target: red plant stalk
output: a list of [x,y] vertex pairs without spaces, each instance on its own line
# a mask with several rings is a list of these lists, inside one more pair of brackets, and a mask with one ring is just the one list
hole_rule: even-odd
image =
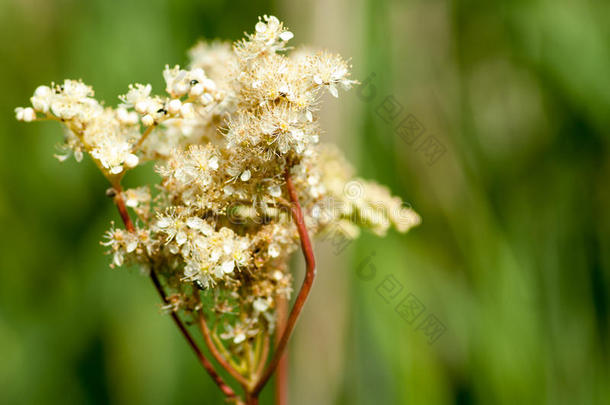
[[254,396],[251,394],[247,394],[246,397],[246,405],[258,405],[259,403],[258,396]]
[[[215,370],[213,366],[205,356],[196,343],[176,313],[172,311],[171,316],[173,320],[195,353],[201,363],[210,376],[227,398],[235,398],[236,394],[231,387],[227,385],[221,377]],[[125,203],[121,194],[122,190],[120,186],[114,186],[114,202],[117,207],[122,220],[128,232],[134,232],[135,228],[127,210]],[[169,304],[167,296],[153,268],[150,269],[150,278],[164,303]]]
[[200,309],[198,315],[200,329],[204,338],[206,344],[213,356],[216,360],[234,379],[238,381],[241,386],[247,391],[248,382],[235,368],[231,366],[218,350],[216,346],[212,340],[210,331],[208,326],[202,309]]
[[[298,231],[302,249],[306,263],[306,271],[305,278],[291,311],[278,343],[272,359],[251,393],[251,397],[256,399],[267,382],[278,366],[283,355],[289,339],[312,286],[315,276],[315,260],[311,243],[308,233],[296,190],[292,181],[290,173],[290,167],[287,167],[285,174],[286,185],[290,197],[292,216]],[[250,404],[254,404],[258,402],[247,402]]]

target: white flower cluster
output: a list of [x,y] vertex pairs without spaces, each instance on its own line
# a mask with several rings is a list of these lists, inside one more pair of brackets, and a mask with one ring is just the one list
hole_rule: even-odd
[[160,235],[165,237],[165,242],[170,254],[180,255],[185,264],[184,269],[184,280],[198,283],[200,285],[207,288],[226,277],[232,277],[235,271],[246,268],[252,258],[249,249],[250,242],[248,238],[237,236],[231,228],[223,227],[216,232],[213,225],[196,216],[184,219],[180,216],[164,215],[159,217],[156,226]]
[[413,227],[420,224],[421,218],[414,210],[404,205],[401,199],[392,195],[386,187],[354,176],[354,171],[335,147],[326,146],[320,149],[320,153],[316,158],[320,168],[319,177],[309,178],[308,182],[315,185],[317,192],[326,196],[315,206],[314,217],[323,223],[335,221],[341,222],[339,228],[349,237],[355,237],[359,234],[358,229],[354,224],[367,228],[379,236],[384,236],[392,225],[400,232],[406,232]]
[[[177,66],[171,69],[167,66],[164,72],[168,96],[163,97],[151,95],[152,88],[150,84],[144,85],[140,84],[130,85],[127,93],[119,97],[122,102],[116,109],[104,108],[93,96],[93,89],[80,81],[66,80],[61,85],[39,86],[31,99],[32,107],[20,107],[15,110],[18,120],[29,122],[40,119],[51,119],[60,121],[66,125],[67,130],[65,143],[62,150],[73,152],[78,161],[84,152],[88,152],[104,173],[110,176],[120,177],[126,168],[134,168],[145,158],[155,158],[168,155],[173,149],[191,143],[197,143],[204,135],[200,134],[194,139],[189,138],[193,133],[193,126],[204,125],[198,117],[208,106],[221,100],[223,96],[216,86],[215,82],[208,78],[202,69],[183,70]],[[152,133],[161,124],[165,124],[167,130],[157,134]],[[62,161],[70,155],[68,153],[58,156]],[[140,124],[147,129],[143,133],[140,129]]]
[[126,260],[132,264],[140,262],[153,253],[153,245],[150,239],[148,230],[144,229],[137,229],[134,233],[120,228],[115,228],[113,223],[111,228],[104,235],[105,240],[101,242],[102,245],[110,248],[107,254],[112,254],[113,258],[110,267],[122,266]]
[[[132,140],[139,136],[139,132],[134,126],[133,117],[125,117],[121,115],[124,111],[105,108],[93,97],[93,89],[79,81],[65,80],[62,85],[39,86],[31,99],[32,107],[16,109],[17,118],[26,121],[32,121],[39,118],[36,113],[42,114],[42,119],[53,119],[63,122],[67,128],[65,149],[73,151],[78,161],[82,156],[83,151],[88,152],[104,172],[110,175],[117,175],[123,172],[124,167],[131,168],[137,166],[139,159],[137,155],[132,152]],[[60,160],[66,159],[67,155],[59,156]]]
[[[299,237],[291,216],[291,205],[285,182],[285,172],[290,174],[303,209],[308,230],[314,235],[338,223],[348,237],[356,237],[360,225],[383,235],[392,224],[401,232],[419,223],[419,217],[381,186],[354,177],[352,170],[337,150],[321,144],[317,115],[324,93],[336,97],[355,83],[349,76],[349,65],[339,56],[324,52],[301,51],[290,53],[287,44],[294,35],[274,16],[263,16],[255,26],[254,32],[231,47],[224,43],[198,44],[190,51],[191,63],[187,69],[166,66],[163,75],[166,84],[165,95],[153,95],[150,84],[132,84],[116,109],[105,107],[94,98],[92,89],[79,81],[66,80],[62,85],[42,86],[35,90],[30,107],[16,109],[17,119],[24,121],[50,119],[62,122],[68,128],[64,148],[78,159],[86,152],[90,155],[138,218],[134,232],[112,228],[105,236],[104,244],[113,256],[113,267],[132,262],[156,269],[177,298],[189,296],[191,290],[198,288],[213,292],[214,310],[218,315],[240,313],[243,317],[227,316],[223,336],[238,346],[258,330],[273,330],[278,297],[288,297],[292,290],[288,264],[290,255],[299,247]],[[154,198],[147,186],[120,191],[120,180],[125,172],[147,160],[154,160],[161,180]],[[192,310],[193,300],[175,298],[170,308]]]

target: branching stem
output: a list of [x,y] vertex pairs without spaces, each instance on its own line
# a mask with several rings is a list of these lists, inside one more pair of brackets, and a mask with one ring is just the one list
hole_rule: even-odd
[[218,350],[216,346],[211,337],[211,333],[206,321],[202,308],[198,312],[199,326],[205,341],[206,345],[217,362],[234,378],[236,379],[245,390],[248,385],[248,381],[230,364],[227,361]]
[[305,278],[288,318],[272,359],[261,377],[252,391],[251,396],[257,398],[260,392],[276,369],[281,359],[297,320],[311,289],[315,276],[315,260],[311,243],[305,223],[304,216],[302,212],[297,193],[290,174],[290,167],[287,167],[285,174],[286,185],[290,197],[292,214],[300,238],[301,246],[306,262],[306,271]]
[[140,147],[150,134],[153,130],[155,128],[156,124],[155,124],[148,126],[141,136],[135,144],[131,150],[135,153]]

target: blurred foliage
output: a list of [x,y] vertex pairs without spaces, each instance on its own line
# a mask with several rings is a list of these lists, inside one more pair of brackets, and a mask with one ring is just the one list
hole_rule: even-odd
[[[610,404],[610,215],[608,142],[610,133],[610,3],[586,1],[432,1],[364,0],[347,7],[362,9],[342,15],[323,15],[329,25],[339,17],[361,27],[363,40],[352,62],[359,80],[375,75],[367,87],[347,94],[355,107],[348,117],[358,132],[349,134],[350,141],[361,145],[359,173],[388,185],[422,214],[424,224],[407,235],[390,234],[385,240],[365,234],[350,251],[351,316],[342,393],[328,404]],[[262,13],[276,13],[281,19],[291,3],[174,0],[125,1],[91,0],[3,0],[0,4],[0,23],[5,33],[0,50],[3,91],[0,100],[0,226],[4,229],[0,245],[0,404],[158,404],[221,403],[217,389],[200,368],[172,324],[155,310],[158,297],[137,271],[110,270],[98,240],[116,213],[103,195],[106,185],[90,162],[58,164],[50,155],[61,133],[55,124],[22,125],[14,121],[12,108],[25,104],[37,84],[77,77],[96,88],[97,96],[112,104],[130,82],[149,82],[162,89],[161,68],[167,63],[185,63],[185,51],[198,37],[238,39]],[[407,145],[395,132],[396,125],[409,113],[425,128],[418,141]],[[410,324],[394,310],[410,292],[425,306],[425,312]],[[431,313],[447,327],[444,334],[432,345],[419,325]],[[420,142],[432,134],[447,150],[432,166]],[[400,117],[387,120],[379,106],[390,95],[403,107]],[[393,297],[379,295],[390,280],[403,288]],[[132,182],[150,179],[150,166],[133,175]],[[357,275],[364,265],[376,271],[370,281]]]

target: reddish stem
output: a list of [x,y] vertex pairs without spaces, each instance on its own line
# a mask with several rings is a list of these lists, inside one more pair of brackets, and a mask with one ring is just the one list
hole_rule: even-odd
[[235,368],[230,365],[227,361],[219,352],[211,338],[210,331],[203,313],[203,310],[199,310],[198,316],[199,320],[199,325],[206,344],[213,356],[220,365],[236,380],[246,389],[248,382]]
[[258,396],[252,395],[247,395],[246,398],[246,405],[258,405],[259,403]]
[[305,278],[286,323],[286,326],[279,341],[273,357],[266,369],[263,375],[256,385],[251,394],[253,397],[257,397],[277,367],[281,359],[299,315],[311,289],[315,276],[315,260],[311,243],[306,227],[304,218],[295,188],[290,175],[290,168],[288,167],[285,173],[286,185],[290,196],[292,215],[299,234],[302,249],[306,263],[306,271]]
[[[181,332],[210,376],[226,396],[230,398],[236,396],[235,392],[227,385],[214,369],[212,365],[202,352],[176,313],[172,311],[170,315]],[[168,304],[169,302],[163,288],[160,283],[155,271],[151,268],[150,275],[151,279],[161,298],[164,303]]]
[[115,195],[114,196],[114,202],[117,207],[122,220],[128,232],[135,233],[135,228],[133,223],[130,217],[126,206],[122,196],[122,189],[119,187],[115,187],[114,190]]
[[[171,316],[173,320],[197,356],[203,366],[208,373],[221,390],[227,397],[232,398],[236,396],[232,388],[226,384],[214,369],[212,364],[206,358],[176,313],[172,311]],[[135,232],[135,227],[130,217],[121,194],[121,188],[115,185],[115,192],[114,201],[127,230],[130,232]],[[150,269],[150,277],[163,302],[167,304],[169,303],[165,292],[153,268]]]

